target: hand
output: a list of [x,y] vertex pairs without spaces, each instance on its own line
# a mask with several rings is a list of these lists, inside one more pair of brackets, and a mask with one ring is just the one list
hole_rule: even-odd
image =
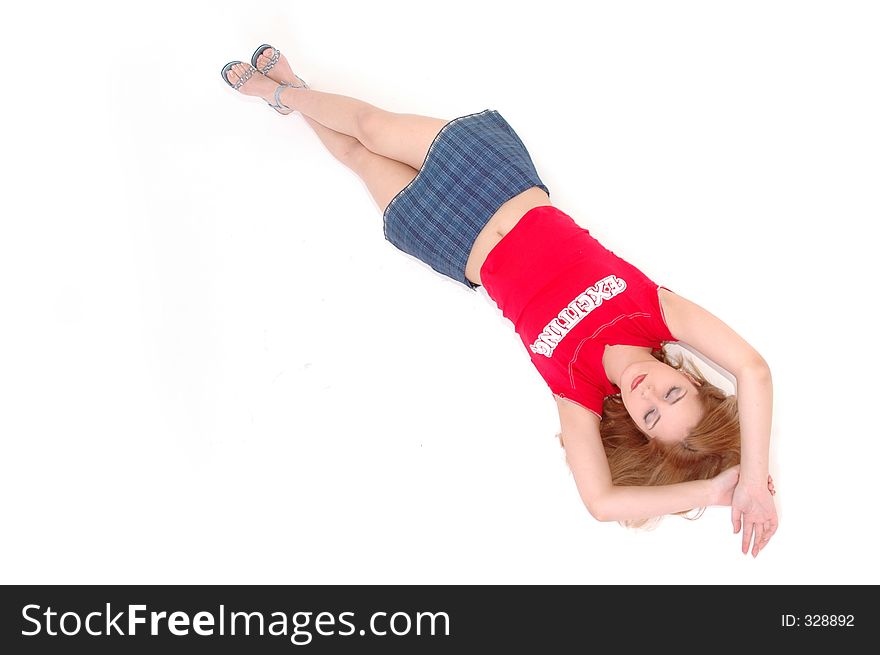
[[754,558],[766,545],[778,527],[778,520],[773,498],[775,491],[772,479],[769,475],[767,487],[744,480],[738,482],[733,492],[732,505],[732,519],[734,534],[738,533],[742,528],[742,554],[747,554],[751,544]]
[[736,465],[723,471],[711,479],[714,487],[712,505],[716,505],[731,506],[734,492],[739,480],[740,465]]

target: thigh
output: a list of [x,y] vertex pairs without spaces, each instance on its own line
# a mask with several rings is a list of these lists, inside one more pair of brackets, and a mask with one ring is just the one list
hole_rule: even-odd
[[416,169],[397,160],[380,155],[362,146],[353,149],[343,158],[343,163],[357,174],[363,181],[378,207],[380,212],[384,214],[386,207],[395,196],[414,179],[418,172]]
[[364,113],[361,119],[359,138],[368,149],[381,156],[401,162],[416,170],[420,169],[425,159],[427,152],[441,128],[447,124],[449,120],[414,114],[398,113],[376,109]]

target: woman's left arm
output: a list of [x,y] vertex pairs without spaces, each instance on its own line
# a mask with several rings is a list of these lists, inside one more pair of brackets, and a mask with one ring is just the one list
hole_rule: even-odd
[[753,557],[765,546],[778,527],[778,518],[772,496],[767,485],[769,469],[769,447],[772,411],[772,381],[769,367],[763,357],[728,325],[700,306],[666,289],[658,289],[658,297],[668,327],[673,336],[703,354],[735,376],[737,384],[737,401],[741,435],[741,460],[740,479],[734,492],[732,507],[732,520],[735,534],[742,529],[742,552],[747,553],[754,536]]
[[739,482],[734,492],[732,504],[732,518],[734,534],[742,530],[742,553],[747,553],[753,537],[752,555],[756,556],[767,543],[778,527],[778,519],[774,502],[767,485],[769,465],[769,449],[772,409],[772,381],[769,367],[765,365],[744,369],[736,374],[737,384],[737,403],[740,422],[741,440],[741,465]]

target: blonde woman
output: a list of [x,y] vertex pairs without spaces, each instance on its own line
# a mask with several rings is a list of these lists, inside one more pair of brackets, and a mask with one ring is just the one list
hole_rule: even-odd
[[[560,416],[560,440],[582,501],[595,519],[640,527],[655,517],[716,505],[731,505],[733,530],[742,533],[742,552],[757,555],[777,529],[778,522],[768,470],[772,399],[771,374],[765,359],[730,327],[705,309],[649,279],[644,273],[603,246],[567,214],[554,206],[523,142],[498,111],[488,109],[451,120],[390,112],[355,98],[311,89],[292,69],[280,51],[265,43],[255,50],[249,64],[234,60],[221,69],[223,80],[238,92],[263,99],[281,115],[298,111],[333,156],[360,176],[383,213],[384,236],[396,247],[474,292],[481,285],[514,327],[552,395]],[[686,361],[670,360],[662,347],[669,342],[682,342],[724,368],[736,378],[737,396],[728,396]]]

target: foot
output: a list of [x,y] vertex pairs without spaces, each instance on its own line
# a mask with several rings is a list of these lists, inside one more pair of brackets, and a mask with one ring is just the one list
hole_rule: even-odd
[[[287,59],[283,53],[279,53],[279,59],[266,75],[268,77],[277,83],[289,83],[298,86],[306,84],[292,70]],[[262,69],[270,62],[275,52],[274,48],[268,47],[257,58],[257,68]]]
[[[278,84],[271,79],[257,71],[242,85],[237,90],[245,95],[258,97],[262,98],[268,102],[274,102],[274,92]],[[236,84],[240,78],[244,76],[249,68],[248,64],[234,64],[226,74],[227,78],[232,85]]]

